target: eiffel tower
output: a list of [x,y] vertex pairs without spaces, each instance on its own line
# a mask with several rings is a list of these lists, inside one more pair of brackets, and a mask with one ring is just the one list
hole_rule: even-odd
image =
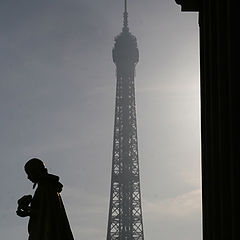
[[115,38],[115,44],[112,53],[113,61],[116,66],[116,76],[117,80],[116,89],[114,133],[113,145],[112,168],[110,199],[107,234],[107,240],[144,240],[142,213],[140,186],[137,133],[136,110],[134,76],[135,78],[135,67],[139,60],[139,55],[136,37],[130,33],[128,23],[127,0],[124,0],[124,16],[122,32],[117,36]]

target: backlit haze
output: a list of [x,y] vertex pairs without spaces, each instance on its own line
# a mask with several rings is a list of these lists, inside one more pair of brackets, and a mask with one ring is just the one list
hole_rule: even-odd
[[[111,53],[115,36],[121,32],[123,19],[123,1],[118,0],[0,0],[0,191],[0,238],[4,240],[27,239],[27,228],[28,218],[21,218],[15,215],[17,199],[26,194],[33,194],[32,183],[28,181],[23,169],[25,162],[32,157],[38,157],[44,161],[50,173],[59,175],[64,187],[62,195],[75,239],[88,240],[106,239],[109,202],[116,77]],[[139,153],[144,232],[145,240],[201,240],[200,164],[199,73],[198,18],[197,13],[182,13],[174,0],[129,0],[128,7],[130,31],[137,37],[140,59],[136,69],[136,89]]]

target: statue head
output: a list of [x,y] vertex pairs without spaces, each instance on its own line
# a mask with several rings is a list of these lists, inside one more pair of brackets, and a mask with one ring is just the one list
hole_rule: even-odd
[[24,167],[25,171],[28,176],[28,179],[34,183],[38,183],[41,177],[42,177],[47,174],[47,170],[42,160],[36,158],[32,158],[26,163]]

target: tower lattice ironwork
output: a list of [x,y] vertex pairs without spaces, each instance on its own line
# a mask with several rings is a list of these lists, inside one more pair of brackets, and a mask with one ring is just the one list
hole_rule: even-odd
[[128,24],[127,1],[124,0],[124,18],[122,31],[115,39],[115,44],[112,51],[113,61],[116,66],[116,75],[117,79],[116,90],[115,116],[114,129],[112,169],[109,214],[108,221],[107,240],[144,240],[141,200],[139,171],[138,148],[136,112],[135,91],[134,76],[135,78],[135,67],[139,59],[139,55],[136,37],[129,32]]

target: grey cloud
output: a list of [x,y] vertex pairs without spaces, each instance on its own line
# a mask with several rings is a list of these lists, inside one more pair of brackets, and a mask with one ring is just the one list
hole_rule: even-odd
[[[51,172],[60,176],[66,190],[63,196],[66,203],[73,229],[77,236],[83,236],[87,240],[100,236],[105,237],[107,221],[112,149],[113,121],[115,94],[115,67],[111,58],[111,51],[114,41],[114,36],[122,30],[122,1],[98,0],[52,0],[32,1],[2,0],[0,5],[0,125],[1,129],[0,146],[1,155],[0,180],[1,195],[0,206],[0,227],[1,235],[4,239],[27,238],[26,230],[27,220],[18,219],[15,215],[16,200],[24,193],[33,193],[23,171],[23,165],[28,158],[35,156],[42,158]],[[135,3],[129,0],[129,21],[130,29],[138,39],[140,54],[140,62],[137,67],[136,78],[138,126],[142,193],[144,199],[152,201],[175,197],[182,193],[194,191],[199,183],[200,162],[199,147],[198,48],[198,35],[197,16],[193,14],[182,14],[174,1],[141,0]],[[159,215],[154,218],[146,212],[144,219],[146,238],[157,238],[161,235],[166,240],[172,239],[190,228],[190,232],[186,233],[184,240],[200,239],[200,213],[181,221],[173,217],[165,222]],[[72,187],[80,197],[76,198],[68,192]],[[83,210],[88,208],[94,210],[97,215],[93,223],[94,214]]]

